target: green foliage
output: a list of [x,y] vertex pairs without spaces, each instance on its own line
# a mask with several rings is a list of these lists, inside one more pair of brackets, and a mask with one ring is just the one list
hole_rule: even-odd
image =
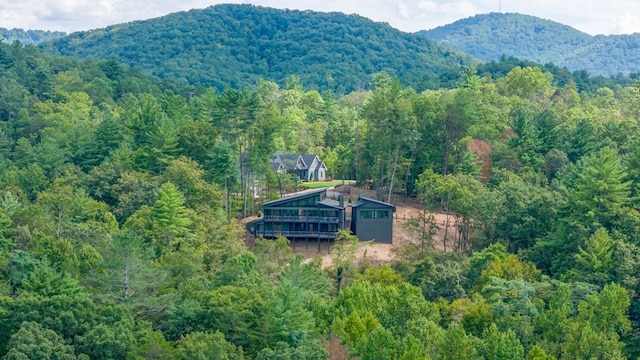
[[30,273],[29,277],[23,280],[21,286],[22,291],[45,297],[50,297],[58,295],[67,295],[72,296],[77,294],[81,291],[76,280],[70,277],[68,273],[64,272],[60,272],[53,268],[48,263],[41,263]]
[[259,352],[255,359],[260,360],[319,360],[325,359],[330,355],[316,339],[311,341],[305,341],[297,347],[291,347],[289,344],[282,342],[277,343],[273,348],[265,348]]
[[627,174],[622,166],[617,152],[613,149],[607,147],[586,157],[579,163],[577,179],[573,189],[569,196],[571,209],[571,214],[570,218],[573,223],[588,229],[601,226],[609,229],[621,215],[629,200],[631,182],[625,181]]
[[57,333],[49,329],[44,328],[36,322],[24,322],[16,333],[11,338],[9,345],[9,350],[6,355],[6,359],[19,360],[17,359],[70,360],[76,359],[72,346],[65,344],[64,339]]
[[279,284],[284,285],[289,285],[296,289],[303,300],[308,301],[313,297],[323,299],[329,295],[332,289],[332,283],[322,270],[322,264],[319,258],[307,262],[301,254],[290,259],[289,263],[280,273],[278,279]]
[[305,297],[294,285],[287,283],[282,283],[274,292],[272,297],[265,302],[265,312],[261,321],[260,327],[260,331],[266,344],[273,344],[281,342],[287,343],[295,347],[313,331],[314,321],[312,313],[305,309]]
[[414,263],[412,272],[408,277],[409,282],[413,285],[420,287],[425,298],[430,301],[435,301],[441,298],[451,301],[465,296],[466,292],[464,285],[466,278],[465,274],[468,264],[460,261],[460,259],[454,257],[444,258],[439,259],[427,258],[419,262]]
[[614,247],[614,243],[607,233],[606,229],[600,228],[586,241],[585,248],[579,247],[579,252],[576,256],[576,260],[583,268],[587,272],[608,272],[614,263],[612,258]]
[[[338,93],[346,93],[359,88],[371,75],[380,71],[392,72],[396,76],[415,83],[425,75],[437,76],[440,72],[448,70],[457,71],[460,64],[474,64],[474,60],[463,54],[456,52],[416,34],[403,33],[385,24],[375,23],[360,16],[306,11],[280,10],[249,5],[237,5],[225,4],[203,9],[177,13],[154,19],[104,28],[87,33],[76,33],[42,46],[61,54],[77,57],[108,58],[115,55],[124,62],[145,72],[167,79],[177,79],[183,82],[216,88],[221,91],[229,87],[240,89],[256,83],[260,77],[283,85],[290,75],[298,75],[303,84],[314,84],[321,89],[330,89]],[[224,71],[208,71],[211,63],[227,64]]]
[[[342,95],[349,82],[311,67],[272,70],[284,74],[280,82],[241,80],[256,86],[216,90],[149,79],[115,59],[79,61],[47,54],[31,46],[0,44],[0,268],[0,358],[35,352],[42,358],[68,355],[84,359],[209,358],[320,359],[335,357],[410,359],[486,358],[501,359],[637,358],[640,323],[640,235],[640,209],[635,202],[638,191],[638,89],[623,78],[605,80],[510,59],[453,73],[421,74],[420,87],[446,81],[455,88],[417,92],[401,85],[413,81],[400,65],[378,73],[374,64],[362,71],[373,76],[373,88]],[[350,186],[370,185],[380,198],[404,206],[415,198],[422,202],[421,217],[406,223],[423,244],[394,243],[397,259],[392,266],[358,259],[362,244],[347,228],[339,231],[330,251],[333,263],[297,255],[286,238],[247,240],[244,219],[261,211],[261,204],[301,185],[270,171],[271,153],[290,150],[317,154],[329,165],[328,173],[359,180]],[[384,51],[383,30],[374,41],[360,18],[331,14],[288,12],[244,6],[223,6],[175,15],[179,19],[207,13],[213,26],[224,25],[232,36],[216,38],[217,49],[237,59],[246,51],[268,51],[227,44],[253,23],[262,24],[250,31],[256,38],[276,27],[272,40],[307,28],[286,26],[290,18],[304,24],[319,24],[302,43],[319,33],[335,35],[361,31],[354,40],[348,35],[339,41],[363,41]],[[346,18],[353,26],[332,33],[325,22]],[[179,35],[174,28],[161,36],[164,49],[173,49],[163,41]],[[154,41],[138,41],[127,50],[131,54]],[[114,27],[84,36],[119,35]],[[239,14],[251,15],[241,23],[223,21]],[[227,77],[231,71],[206,72],[209,78]],[[200,23],[184,22],[179,29],[199,29]],[[324,44],[315,43],[313,54],[322,56]],[[196,76],[188,61],[177,67]],[[386,61],[410,53],[397,49]],[[336,88],[336,94],[304,88]],[[123,24],[123,33],[142,24]],[[208,37],[189,36],[194,45]],[[326,83],[308,80],[321,75]]]
[[331,252],[333,260],[332,262],[336,272],[337,291],[339,292],[344,287],[352,280],[351,278],[354,274],[355,266],[356,252],[362,245],[357,236],[353,235],[349,229],[340,229],[334,242]]
[[139,340],[139,344],[127,355],[127,359],[136,360],[156,359],[159,360],[168,360],[177,358],[177,353],[171,342],[165,340],[162,334],[157,331],[147,331]]
[[26,30],[14,28],[10,30],[4,28],[0,28],[0,37],[4,42],[9,43],[13,43],[14,41],[18,41],[23,44],[27,44],[27,45],[40,43],[48,40],[60,38],[66,36],[67,34],[63,32],[56,31],[34,30]]
[[185,157],[179,157],[169,163],[162,176],[166,181],[175,185],[178,190],[184,195],[185,199],[184,205],[195,209],[199,206],[209,206],[212,208],[220,207],[222,202],[222,195],[220,189],[216,186],[205,181],[205,173],[200,164],[195,161]]
[[259,315],[264,308],[265,300],[257,293],[255,288],[232,286],[221,286],[209,292],[206,296],[206,303],[207,308],[203,316],[202,322],[199,326],[203,331],[207,329],[213,329],[218,330],[225,334],[227,339],[231,342],[239,346],[249,353],[255,353],[258,347],[264,343],[258,344],[255,340],[255,334],[261,330],[259,326],[261,320]]
[[515,334],[512,330],[509,330],[505,333],[500,333],[497,327],[494,323],[483,336],[484,340],[483,358],[488,360],[509,359],[524,359],[524,348],[520,343]]
[[423,35],[431,39],[445,43],[452,47],[486,61],[498,61],[501,57],[510,56],[535,61],[541,64],[554,63],[561,67],[565,67],[572,71],[584,70],[592,74],[614,76],[620,73],[626,73],[637,67],[637,53],[631,48],[639,41],[637,36],[616,35],[602,36],[592,36],[556,22],[527,15],[512,13],[499,13],[495,12],[459,20],[451,24],[420,32]]
[[[348,287],[341,292],[335,303],[335,318],[342,319],[348,317],[354,312],[360,312],[362,308],[370,311],[373,318],[367,319],[365,323],[378,322],[382,327],[391,331],[395,334],[404,334],[409,326],[411,319],[423,317],[432,321],[438,321],[438,315],[434,305],[425,301],[421,294],[420,289],[404,282],[398,286],[387,286],[380,284],[370,284],[366,282],[361,282]],[[368,325],[365,329],[373,330]]]
[[[372,96],[365,104],[361,113],[366,121],[366,131],[363,138],[365,142],[363,148],[365,156],[361,171],[364,177],[374,179],[377,192],[378,199],[390,202],[391,195],[396,184],[398,174],[405,173],[412,162],[412,158],[407,158],[406,154],[412,152],[416,145],[418,135],[416,118],[412,113],[411,98],[414,94],[411,89],[403,89],[398,78],[393,78],[384,72],[375,75],[373,79],[374,90]],[[385,187],[389,191],[382,192]]]
[[[533,101],[539,101],[544,99],[549,96],[552,90],[552,78],[551,74],[543,72],[540,68],[534,67],[525,67],[527,68],[514,67],[504,78],[498,79],[497,84],[498,90],[505,95],[510,96],[516,96],[523,99],[527,99]],[[525,133],[528,130],[523,122],[527,120],[520,117],[516,117],[515,129],[520,137],[530,135]],[[535,144],[525,144],[530,147]],[[526,139],[530,141],[534,139]]]
[[160,242],[160,246],[168,246],[179,247],[179,243],[189,230],[189,227],[192,223],[191,219],[187,216],[184,204],[184,197],[172,182],[166,182],[160,187],[157,200],[151,210],[152,230],[156,237],[154,240]]
[[556,358],[552,356],[546,354],[543,349],[542,350],[539,346],[535,345],[529,352],[527,355],[526,359],[529,360],[555,360]]
[[180,339],[177,343],[177,347],[180,359],[210,360],[231,360],[235,359],[239,360],[244,359],[242,349],[237,347],[226,341],[223,334],[219,332],[211,333],[193,332]]
[[13,227],[12,221],[7,215],[5,209],[0,209],[0,254],[4,255],[8,253],[12,246],[11,240],[7,237],[12,231]]
[[536,268],[534,264],[530,263],[521,262],[517,256],[513,254],[509,254],[502,258],[498,258],[491,261],[488,265],[481,273],[481,277],[478,282],[479,286],[484,283],[483,279],[488,279],[492,277],[496,277],[509,280],[521,279],[525,281],[532,282],[538,281],[540,278],[541,272]]
[[256,239],[253,251],[255,253],[258,260],[257,269],[260,273],[269,276],[273,276],[283,271],[283,267],[287,265],[292,256],[292,251],[287,238],[281,236],[273,240],[261,238]]
[[442,359],[474,359],[478,357],[478,351],[477,342],[475,338],[466,334],[462,326],[454,323],[449,326],[444,335],[444,339],[441,345],[442,347],[440,351]]

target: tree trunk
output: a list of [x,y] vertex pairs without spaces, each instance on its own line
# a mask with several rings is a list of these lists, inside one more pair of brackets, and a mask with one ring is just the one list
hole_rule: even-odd
[[450,219],[450,213],[448,209],[447,208],[446,212],[444,236],[443,237],[443,248],[445,252],[447,251],[447,247],[446,245],[447,243],[448,231]]
[[129,290],[129,264],[127,264],[126,263],[124,272],[123,289],[123,296],[125,300],[129,298],[130,295]]
[[400,146],[399,142],[396,148],[395,155],[394,157],[393,168],[391,177],[389,185],[389,189],[387,202],[391,204],[391,198],[393,187],[393,183],[394,183],[397,166],[398,159],[399,155]]

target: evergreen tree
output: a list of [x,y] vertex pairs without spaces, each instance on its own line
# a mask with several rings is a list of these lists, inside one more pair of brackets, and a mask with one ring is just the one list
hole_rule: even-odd
[[535,126],[533,122],[533,116],[530,110],[523,106],[519,106],[512,114],[512,128],[516,136],[509,138],[510,146],[515,149],[520,159],[521,164],[523,168],[531,170],[538,171],[543,163],[543,159],[539,152],[540,152],[541,143]]
[[621,215],[625,206],[629,203],[631,183],[626,180],[627,174],[622,165],[617,151],[609,147],[605,147],[581,160],[575,185],[569,194],[570,222],[575,225],[581,226],[586,229],[602,226],[610,230]]
[[176,128],[167,118],[163,117],[160,120],[156,121],[155,126],[148,132],[145,145],[138,150],[138,160],[142,167],[153,174],[160,174],[172,160],[176,158],[180,152],[179,143]]
[[180,339],[177,343],[177,347],[180,359],[187,360],[240,360],[244,359],[242,348],[238,348],[225,340],[224,334],[218,331],[214,333],[205,333],[196,331],[188,334]]
[[85,165],[91,167],[97,166],[108,157],[110,152],[119,148],[124,139],[123,128],[116,120],[109,116],[104,119],[97,127],[93,135],[93,142],[90,147],[85,160]]
[[598,272],[608,272],[614,263],[612,257],[614,249],[614,243],[604,228],[600,228],[587,240],[584,248],[580,246],[576,255],[576,259],[586,273]]
[[167,181],[159,189],[157,199],[152,208],[151,216],[153,223],[154,234],[158,237],[158,241],[163,239],[164,246],[173,245],[179,245],[173,242],[180,238],[184,238],[189,231],[192,222],[186,213],[186,208],[184,205],[184,197],[173,183]]

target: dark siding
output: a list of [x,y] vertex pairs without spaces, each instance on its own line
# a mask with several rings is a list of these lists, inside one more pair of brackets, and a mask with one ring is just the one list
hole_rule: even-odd
[[290,197],[272,201],[264,204],[263,209],[263,217],[248,224],[247,229],[255,236],[263,236],[267,238],[274,238],[281,235],[293,240],[297,239],[312,240],[318,240],[335,239],[338,229],[344,227],[344,209],[326,205],[320,202],[326,197],[326,190],[319,190],[311,193],[294,195]]
[[369,202],[353,208],[352,217],[352,232],[362,241],[368,241],[372,240],[381,243],[392,243],[393,211],[393,207],[370,202]]

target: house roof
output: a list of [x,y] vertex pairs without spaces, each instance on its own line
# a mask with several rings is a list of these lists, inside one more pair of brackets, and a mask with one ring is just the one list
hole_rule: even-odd
[[309,168],[316,158],[318,162],[318,167],[326,169],[326,165],[320,159],[316,154],[289,154],[281,152],[277,152],[273,154],[272,161],[278,161],[284,164],[285,168],[288,170],[304,170]]
[[278,170],[286,168],[285,167],[282,161],[283,160],[279,158],[281,157],[275,157],[271,159],[271,167],[273,171]]
[[280,157],[280,158],[286,168],[290,170],[295,170],[306,169],[307,167],[306,163],[304,161],[301,157],[300,155],[287,154],[283,154],[278,156]]
[[360,197],[356,202],[350,204],[351,207],[356,207],[361,206],[367,203],[368,202],[370,202],[385,206],[393,208],[394,213],[396,208],[395,205],[385,202],[369,198],[364,197]]
[[[319,158],[316,156],[318,155],[310,154],[302,154],[304,155],[300,155],[300,156],[308,168],[310,167],[314,160],[314,159]],[[319,159],[318,160],[318,162],[320,162]]]
[[295,194],[283,197],[282,198],[270,201],[264,203],[263,206],[267,206],[274,205],[279,203],[286,202],[293,200],[305,198],[318,194],[322,193],[326,191],[326,189],[310,189],[312,190],[307,190],[299,192]]
[[340,204],[338,201],[332,199],[326,198],[319,202],[322,206],[323,205],[339,209],[341,209]]

